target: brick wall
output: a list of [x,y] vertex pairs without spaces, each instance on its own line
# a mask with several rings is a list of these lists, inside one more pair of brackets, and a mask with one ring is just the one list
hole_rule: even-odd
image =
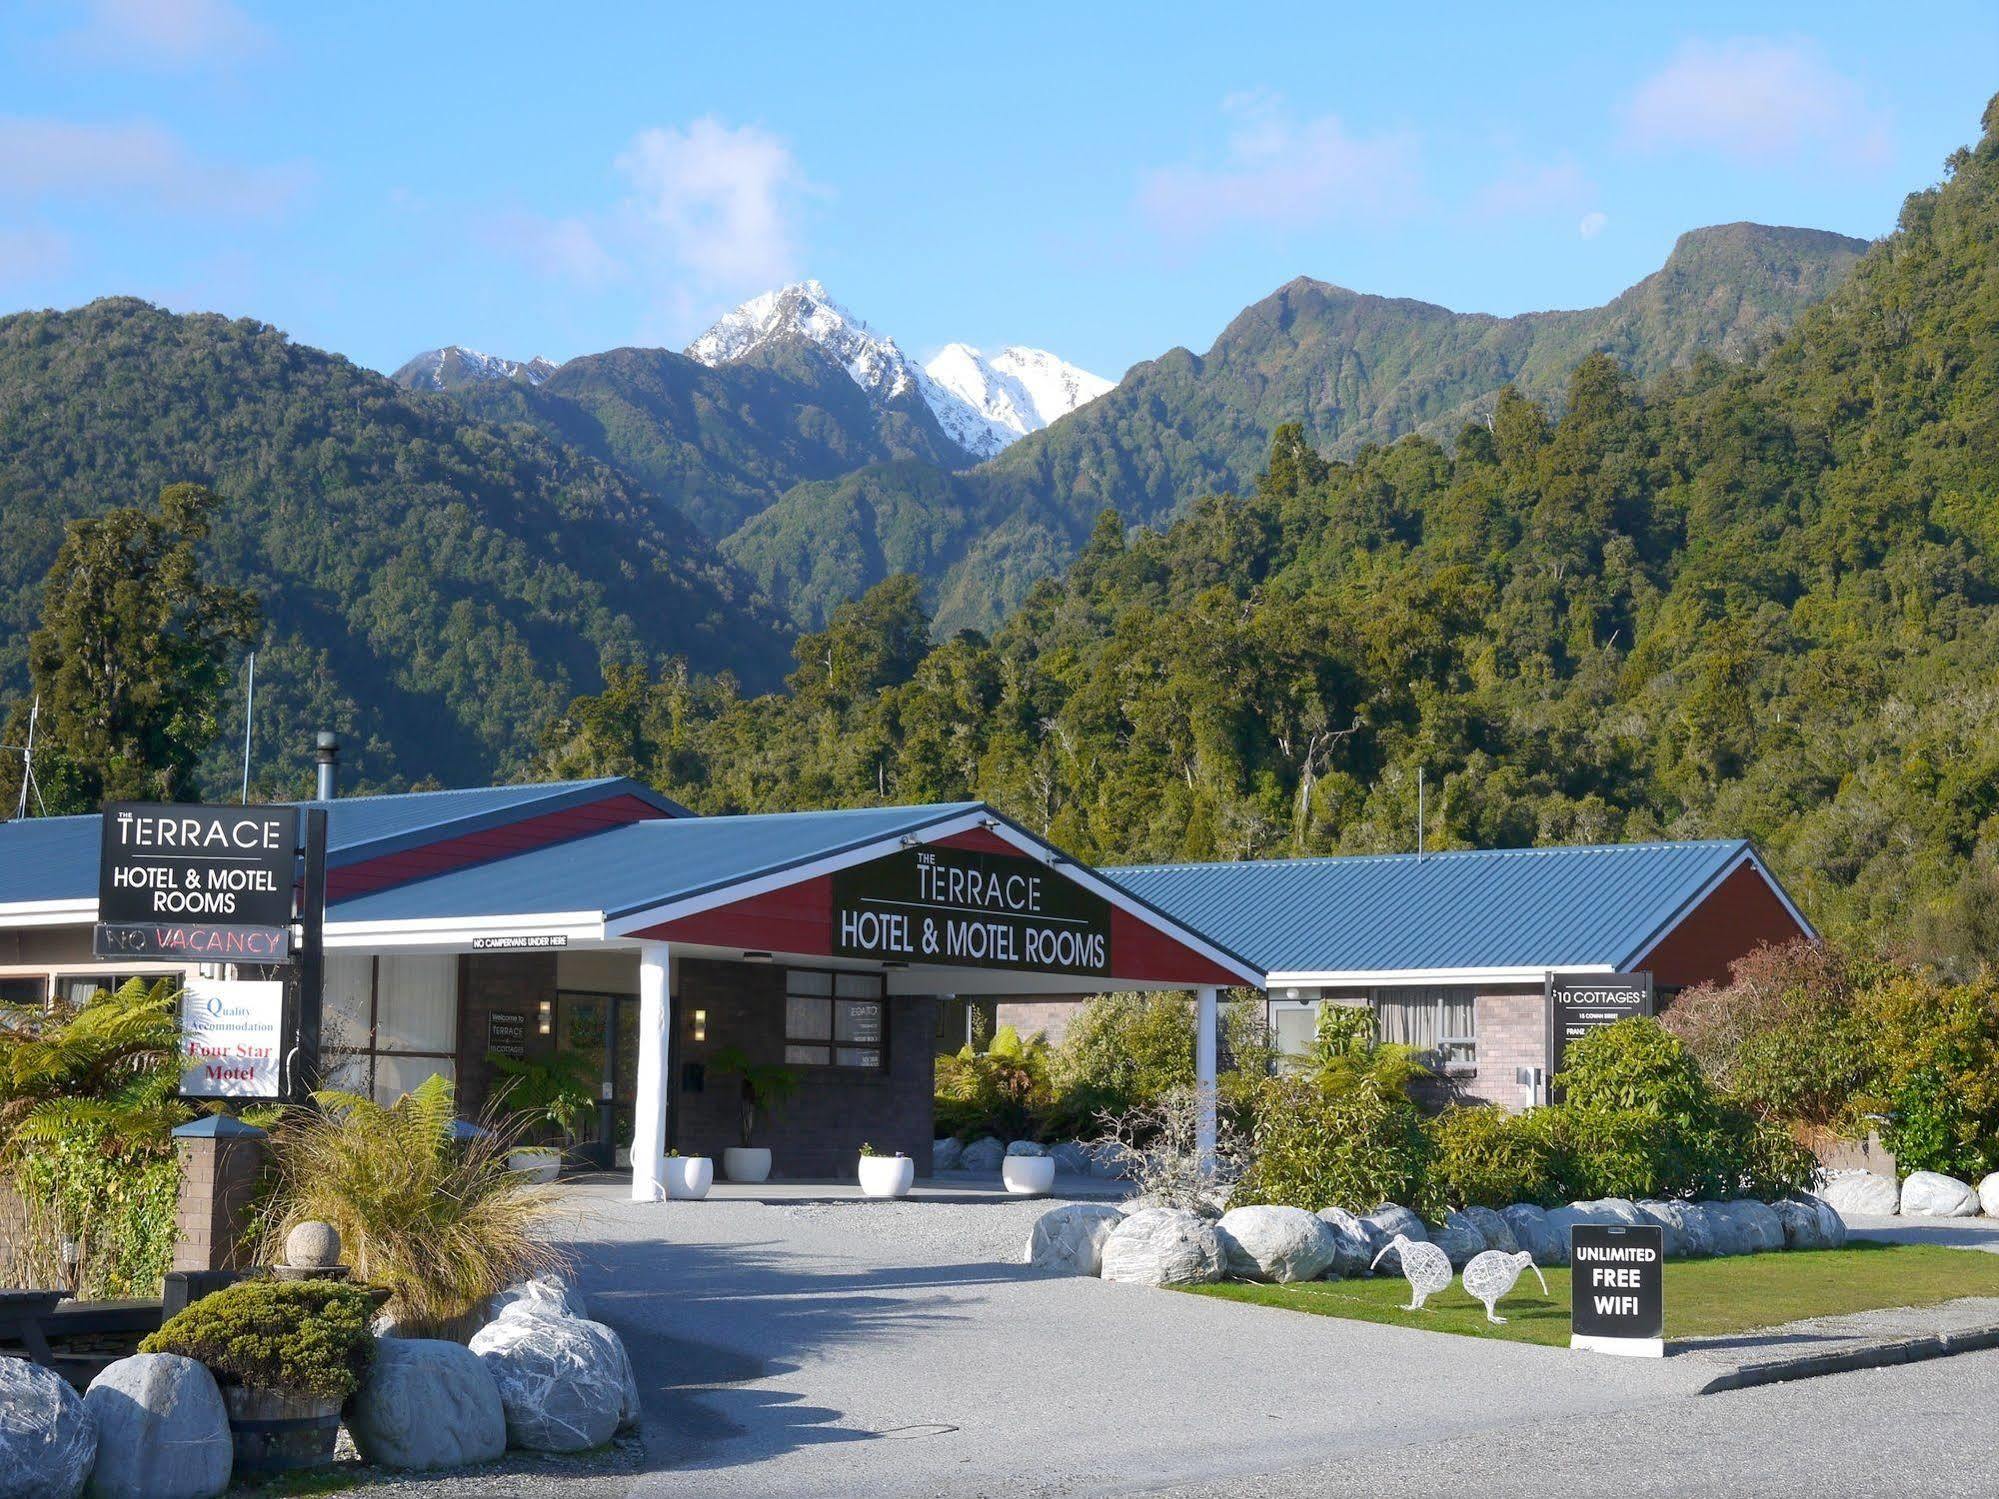
[[1543,990],[1537,989],[1479,994],[1474,1001],[1478,1066],[1476,1077],[1466,1079],[1463,1091],[1466,1100],[1489,1102],[1517,1111],[1523,1094],[1515,1078],[1516,1068],[1546,1066],[1546,1004]]
[[525,1016],[525,1047],[528,1057],[543,1058],[554,1052],[555,1036],[542,1036],[537,1028],[539,1004],[556,998],[556,956],[552,954],[475,954],[460,958],[458,1028],[456,1057],[460,1116],[474,1119],[489,1099],[495,1070],[487,1060],[490,1048],[489,1017],[499,1011]]
[[[900,1151],[914,1158],[919,1176],[931,1173],[936,1003],[931,998],[897,996],[886,1000],[887,1064],[880,1075],[844,1070],[798,1067],[799,1086],[772,1118],[760,1123],[755,1143],[772,1149],[774,1178],[852,1177],[863,1141],[884,1152]],[[714,1075],[711,1057],[719,1049],[735,1045],[756,1061],[783,1062],[784,970],[780,966],[722,963],[689,958],[677,963],[670,1065],[673,1085],[672,1145],[685,1154],[719,1157],[725,1147],[739,1143],[740,1102],[736,1081]],[[693,1039],[695,1011],[706,1011],[706,1040]]]

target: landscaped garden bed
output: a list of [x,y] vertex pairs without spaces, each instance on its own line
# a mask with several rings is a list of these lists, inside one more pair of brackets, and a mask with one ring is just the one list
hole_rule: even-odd
[[[1887,1308],[1932,1306],[1962,1297],[1999,1295],[1999,1255],[1933,1246],[1857,1243],[1835,1250],[1668,1262],[1664,1269],[1666,1336],[1671,1339],[1726,1335],[1800,1320]],[[1566,1347],[1570,1336],[1570,1271],[1549,1266],[1545,1297],[1531,1279],[1520,1283],[1499,1307],[1506,1323],[1489,1323],[1484,1308],[1456,1283],[1430,1297],[1419,1311],[1405,1311],[1410,1289],[1401,1277],[1300,1282],[1291,1284],[1225,1283],[1180,1287],[1193,1294],[1323,1315],[1455,1334]]]

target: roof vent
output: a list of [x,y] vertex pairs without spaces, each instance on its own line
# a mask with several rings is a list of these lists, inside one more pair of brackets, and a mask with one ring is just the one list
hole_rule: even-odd
[[316,801],[330,802],[338,797],[339,759],[340,750],[337,736],[329,731],[320,731],[316,737]]

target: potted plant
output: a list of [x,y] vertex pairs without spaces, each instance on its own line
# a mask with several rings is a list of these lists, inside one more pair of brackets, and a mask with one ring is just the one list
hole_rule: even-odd
[[1001,1176],[1006,1190],[1011,1194],[1027,1196],[1045,1196],[1052,1188],[1055,1172],[1056,1160],[1047,1154],[1030,1155],[1009,1153],[1002,1160]]
[[572,1053],[557,1053],[547,1058],[517,1058],[489,1052],[488,1061],[504,1079],[494,1095],[495,1106],[512,1117],[523,1139],[509,1150],[509,1166],[538,1182],[552,1181],[559,1175],[563,1158],[562,1140],[578,1136],[596,1114],[595,1077],[582,1057]]
[[871,1198],[899,1198],[908,1195],[914,1183],[914,1160],[899,1152],[885,1156],[865,1141],[861,1146],[858,1170],[859,1182],[864,1195]]
[[367,1288],[329,1280],[251,1280],[234,1283],[191,1304],[141,1343],[141,1352],[183,1355],[203,1363],[215,1377],[228,1412],[237,1478],[321,1466],[332,1459],[342,1405],[358,1388],[374,1356],[375,1341],[370,1329],[376,1298]]
[[714,1166],[711,1158],[703,1156],[683,1156],[677,1151],[669,1150],[665,1162],[665,1173],[667,1197],[677,1200],[698,1200],[706,1196],[713,1182]]
[[794,1091],[798,1080],[794,1071],[777,1064],[752,1062],[740,1048],[728,1047],[717,1051],[711,1060],[717,1075],[738,1077],[740,1085],[740,1146],[726,1147],[723,1156],[723,1171],[732,1182],[761,1182],[768,1179],[772,1166],[770,1149],[751,1145],[759,1117],[769,1115]]

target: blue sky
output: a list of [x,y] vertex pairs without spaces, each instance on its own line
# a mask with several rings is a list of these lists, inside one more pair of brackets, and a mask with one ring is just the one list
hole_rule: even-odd
[[681,345],[742,296],[806,274],[919,356],[949,341],[1038,344],[1110,376],[1177,343],[1204,350],[1234,313],[1296,274],[1497,313],[1598,303],[1656,267],[1684,228],[1744,218],[1876,236],[1890,230],[1904,192],[1935,181],[1999,82],[1999,8],[1945,3],[1925,7],[1920,26],[1877,7],[1678,5],[1659,23],[1633,18],[1664,7],[1219,5],[907,6],[384,4],[269,5],[221,0],[11,0],[0,12],[0,309],[72,305],[113,292],[264,320],[381,370],[441,342],[559,359],[624,343]]

